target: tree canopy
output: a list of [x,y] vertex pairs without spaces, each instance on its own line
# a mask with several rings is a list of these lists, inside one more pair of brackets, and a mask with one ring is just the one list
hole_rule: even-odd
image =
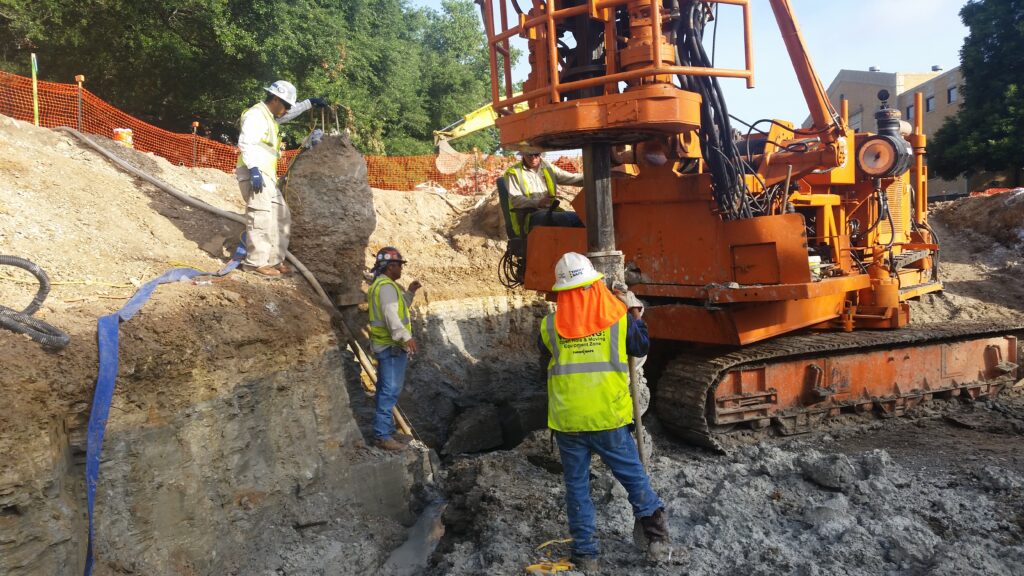
[[1020,172],[1024,167],[1024,0],[971,0],[962,9],[959,16],[970,31],[961,50],[961,70],[964,78],[962,106],[956,116],[951,117],[936,133],[929,146],[929,168],[934,174],[949,179],[975,171],[1011,171],[1019,184]]
[[[471,0],[444,0],[440,11],[410,6],[405,0],[78,0],[0,0],[0,68],[23,74],[29,73],[29,51],[39,54],[41,79],[70,83],[76,74],[85,74],[87,88],[119,108],[162,127],[179,132],[188,131],[192,119],[232,134],[241,111],[263,97],[262,87],[279,78],[296,84],[300,98],[319,96],[343,106],[338,113],[352,131],[354,142],[366,153],[402,155],[432,152],[432,131],[447,125],[489,100],[489,68],[480,18]],[[457,149],[477,146],[488,153],[497,147],[496,133],[492,129],[456,141]],[[289,130],[293,138],[305,131],[298,125]]]

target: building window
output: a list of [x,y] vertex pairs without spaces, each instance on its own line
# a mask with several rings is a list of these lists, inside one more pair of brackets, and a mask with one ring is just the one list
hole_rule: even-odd
[[906,109],[906,119],[909,120],[913,120],[914,118],[915,106],[913,105],[909,105]]
[[957,102],[958,98],[958,88],[955,86],[947,88],[947,102],[952,103]]
[[926,112],[931,112],[935,110],[935,96],[929,96],[925,98],[925,108]]

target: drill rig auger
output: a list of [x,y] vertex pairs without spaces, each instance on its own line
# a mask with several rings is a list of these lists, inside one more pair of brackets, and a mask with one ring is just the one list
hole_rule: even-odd
[[[912,127],[880,96],[876,133],[858,133],[849,128],[845,101],[836,111],[816,75],[788,0],[769,0],[810,113],[811,126],[803,129],[781,120],[756,121],[743,137],[734,128],[718,78],[743,78],[753,88],[750,0],[535,0],[526,8],[514,0],[479,0],[491,52],[493,108],[501,111],[526,101],[528,109],[502,116],[496,121],[504,148],[583,148],[585,191],[573,203],[586,229],[535,227],[528,236],[525,288],[546,292],[552,284],[554,263],[566,251],[586,252],[608,279],[623,280],[648,303],[646,316],[651,336],[674,352],[655,388],[656,410],[667,429],[702,444],[721,448],[715,433],[742,423],[757,428],[774,425],[783,432],[803,431],[820,416],[872,409],[892,415],[935,395],[991,395],[1016,375],[1018,326],[909,329],[909,299],[940,290],[937,241],[928,225],[925,138],[920,114]],[[745,69],[713,68],[701,40],[716,3],[743,10]],[[525,38],[532,69],[519,94],[513,94],[509,56],[513,36]],[[627,164],[633,177],[611,180],[612,165]]]

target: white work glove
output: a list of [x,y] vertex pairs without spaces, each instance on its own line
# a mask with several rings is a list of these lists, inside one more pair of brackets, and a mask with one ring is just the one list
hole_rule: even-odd
[[626,305],[627,309],[639,309],[639,316],[642,317],[644,310],[644,304],[630,291],[626,285],[620,282],[615,282],[612,288],[615,295]]

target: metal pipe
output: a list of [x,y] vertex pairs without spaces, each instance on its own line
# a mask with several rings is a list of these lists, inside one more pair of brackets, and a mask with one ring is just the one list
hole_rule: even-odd
[[[560,101],[557,48],[556,41],[556,31],[555,20],[553,16],[555,10],[553,1],[549,0],[545,5],[546,9],[547,32],[546,36],[550,89],[550,103],[556,103]],[[582,5],[579,7],[584,9],[587,7]]]
[[926,218],[928,189],[926,172],[927,168],[923,165],[926,146],[926,137],[924,133],[924,117],[925,113],[923,96],[922,92],[915,92],[915,108],[913,148],[914,155],[913,174],[916,192],[914,197],[915,207],[914,215],[916,224],[920,225],[925,224]]
[[661,0],[650,0],[650,15],[652,34],[651,40],[652,44],[652,62],[654,67],[659,67],[662,65],[661,54],[661,42],[662,38],[661,23],[660,5]]
[[606,144],[588,144],[583,149],[584,193],[585,193],[587,242],[588,252],[603,253],[615,250],[615,239],[611,190],[611,173],[610,146]]
[[[751,21],[750,6],[748,2],[741,3],[742,8],[744,27],[745,61],[746,69],[752,73],[746,79],[746,84],[748,89],[754,88],[755,84],[753,74],[753,66],[754,58],[752,46],[752,26]],[[728,2],[720,2],[723,3],[730,3]]]
[[80,132],[84,131],[82,126],[83,122],[82,106],[83,102],[83,84],[85,80],[85,75],[76,75],[75,80],[77,84],[77,130]]

